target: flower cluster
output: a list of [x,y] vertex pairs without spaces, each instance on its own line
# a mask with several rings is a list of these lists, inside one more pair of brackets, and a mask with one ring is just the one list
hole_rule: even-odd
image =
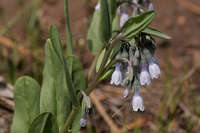
[[[116,85],[121,85],[125,88],[126,88],[123,94],[123,98],[127,98],[132,88],[134,92],[131,103],[134,111],[144,111],[144,106],[142,97],[140,95],[140,87],[146,85],[150,85],[151,83],[151,79],[157,78],[159,77],[161,73],[158,60],[155,54],[156,47],[156,43],[152,36],[144,33],[141,33],[130,41],[125,39],[121,40],[120,49],[117,53],[115,59],[116,57],[117,62],[115,66],[115,69],[112,75],[110,83]],[[132,4],[128,4],[129,9],[128,7],[127,9],[127,5],[119,7],[117,12],[121,15],[120,18],[120,27],[122,27],[132,14],[130,16],[129,10],[131,10],[131,14],[135,10],[136,12],[135,16],[147,10],[153,10],[153,4],[149,1],[151,0],[132,0]],[[145,8],[138,8],[138,6],[141,6]]]
[[125,88],[126,88],[123,95],[124,98],[128,97],[129,93],[132,88],[134,89],[134,94],[132,100],[132,106],[134,111],[138,111],[139,110],[144,111],[144,107],[142,98],[139,93],[140,87],[140,86],[149,85],[151,84],[151,79],[157,78],[159,77],[161,73],[158,60],[154,53],[156,48],[155,42],[153,38],[149,35],[144,34],[140,34],[137,39],[136,37],[134,43],[131,44],[130,42],[123,40],[122,41],[120,50],[117,53],[116,58],[117,62],[115,66],[115,69],[112,75],[110,83],[116,85],[121,85]]

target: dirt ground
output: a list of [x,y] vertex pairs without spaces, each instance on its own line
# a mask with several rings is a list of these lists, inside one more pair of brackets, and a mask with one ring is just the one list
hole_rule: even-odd
[[[82,132],[89,132],[106,133],[111,131],[110,128],[115,127],[128,132],[155,133],[159,132],[180,133],[200,133],[200,96],[199,92],[200,86],[200,71],[199,67],[200,55],[200,1],[196,0],[159,0],[161,1],[153,0],[156,12],[156,17],[152,24],[153,27],[171,36],[173,40],[167,41],[156,38],[158,45],[158,49],[156,54],[159,58],[162,72],[161,78],[153,81],[151,86],[142,89],[142,95],[144,99],[145,107],[145,112],[133,112],[130,104],[130,98],[126,100],[122,99],[123,88],[110,86],[108,82],[105,82],[96,89],[94,94],[97,98],[100,105],[103,109],[99,108],[98,103],[94,102],[94,115],[89,119],[88,128],[82,130]],[[96,3],[94,0],[71,0],[69,4],[70,13],[75,52],[83,64],[86,73],[93,59],[87,47],[87,39],[86,41],[87,32],[93,9]],[[39,10],[38,16],[39,34],[39,43],[37,47],[41,48],[40,53],[42,60],[44,55],[44,41],[48,36],[48,29],[52,24],[58,27],[63,42],[65,42],[65,29],[64,4],[64,0],[44,0]],[[0,48],[2,48],[2,55],[0,52],[0,58],[8,58],[8,60],[12,62],[12,60],[8,53],[13,51],[14,46],[9,47],[1,42],[3,36],[18,46],[21,44],[30,51],[32,47],[28,39],[26,27],[25,28],[26,19],[22,19],[16,22],[2,37],[0,35]],[[17,2],[20,1],[2,0],[0,2],[0,30],[17,15],[30,0],[25,1],[20,8]],[[0,132],[8,132],[12,121],[13,110],[0,105]],[[31,58],[28,57],[22,60],[25,62],[17,72],[16,77],[27,74],[31,76],[34,72],[33,67],[34,55],[31,55]],[[3,67],[0,70],[0,76],[5,77],[8,83],[14,84],[10,80],[6,78],[9,71]],[[113,122],[112,124],[108,124],[105,120],[105,115],[101,115],[102,111],[106,111],[109,117]],[[39,72],[43,68],[43,63],[39,63],[38,67],[40,67]],[[23,69],[26,64],[29,68]],[[23,56],[23,52],[18,55]],[[37,79],[41,79],[40,74]]]

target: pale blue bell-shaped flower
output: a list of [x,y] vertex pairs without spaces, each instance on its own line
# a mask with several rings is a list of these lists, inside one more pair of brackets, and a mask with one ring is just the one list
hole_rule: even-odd
[[128,13],[123,12],[121,15],[120,20],[120,27],[122,27],[129,18],[129,17]]
[[81,118],[80,123],[81,128],[82,127],[86,127],[87,123],[87,119],[85,118]]
[[146,66],[142,66],[142,69],[140,75],[140,84],[143,85],[149,85],[151,82],[150,76],[148,71],[147,70]]
[[115,67],[115,70],[112,74],[112,75],[111,79],[110,84],[120,85],[122,82],[122,75],[120,69],[120,65],[118,62]]
[[138,110],[143,111],[144,111],[144,109],[143,98],[140,96],[139,91],[138,91],[134,92],[134,94],[132,100],[132,105],[133,111],[140,111]]
[[161,71],[160,68],[158,64],[158,60],[157,60],[156,56],[153,56],[150,62],[149,63],[149,72],[151,76],[152,80],[153,78],[157,78],[161,75]]

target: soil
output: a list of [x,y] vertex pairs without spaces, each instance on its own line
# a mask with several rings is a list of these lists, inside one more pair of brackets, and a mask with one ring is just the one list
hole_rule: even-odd
[[[153,27],[171,36],[173,40],[167,41],[156,38],[158,45],[158,49],[156,54],[159,58],[162,71],[162,75],[160,79],[154,80],[151,86],[143,89],[141,94],[144,98],[145,108],[145,113],[137,113],[133,112],[128,100],[123,100],[121,94],[122,96],[123,89],[119,87],[112,87],[106,82],[102,85],[94,93],[100,97],[108,93],[120,92],[115,95],[106,98],[104,97],[101,101],[105,109],[118,127],[122,127],[126,124],[133,122],[138,122],[138,120],[144,120],[145,122],[138,127],[142,133],[157,132],[159,119],[159,114],[164,107],[163,98],[164,96],[170,97],[172,89],[167,91],[168,87],[177,85],[179,83],[171,84],[167,84],[171,81],[175,81],[180,79],[190,72],[193,68],[199,64],[200,48],[200,14],[193,12],[193,10],[180,4],[181,0],[175,0],[159,1],[153,0],[156,12],[156,17],[152,24]],[[89,52],[87,45],[86,35],[92,12],[94,6],[96,2],[88,0],[71,0],[69,3],[70,14],[71,20],[70,20],[73,36],[75,52],[83,64],[85,70],[87,71],[94,57]],[[51,24],[56,25],[58,28],[63,42],[65,42],[65,27],[64,4],[64,0],[44,0],[39,11],[39,24],[43,35],[41,41],[48,37],[48,31]],[[0,29],[14,17],[21,9],[16,2],[18,1],[0,0]],[[26,42],[27,37],[24,25],[24,21],[18,21],[5,36],[17,42]],[[90,122],[97,132],[105,133],[110,131],[108,126],[99,114],[96,108]],[[184,82],[184,85],[188,84],[193,86],[185,87],[182,92],[184,97],[190,94],[188,88],[193,88],[192,93],[196,96],[197,89],[199,88],[199,77],[200,71],[195,69],[196,71],[187,83]],[[12,118],[12,113],[0,107],[0,130],[8,128]],[[184,122],[181,122],[182,118],[177,118],[179,115],[173,118],[175,119],[170,132],[174,132],[186,133]],[[196,0],[190,0],[189,2],[200,8],[200,2]],[[186,106],[190,106],[190,101],[185,101]],[[175,114],[180,114],[178,108]],[[31,0],[24,2],[25,5]],[[5,73],[1,73],[0,76],[5,75]],[[163,114],[163,117],[170,117]],[[198,126],[196,131],[200,131]],[[41,43],[42,47],[45,45]]]

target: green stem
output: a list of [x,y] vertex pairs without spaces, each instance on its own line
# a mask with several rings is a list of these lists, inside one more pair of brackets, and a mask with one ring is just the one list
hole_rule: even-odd
[[105,54],[104,56],[98,72],[95,77],[94,82],[90,83],[92,84],[88,86],[90,87],[86,90],[86,94],[89,95],[96,86],[98,83],[99,78],[100,78],[102,73],[104,70],[104,68],[106,64],[112,50],[115,44],[118,40],[122,38],[122,35],[120,34],[118,35],[113,39],[109,41],[109,45],[108,49],[107,49]]
[[96,55],[94,60],[89,70],[88,77],[88,81],[90,81],[95,71],[96,65],[96,64],[101,53],[104,47],[103,48],[103,44],[100,49],[98,51],[97,55]]
[[[100,78],[103,71],[104,71],[104,67],[107,62],[108,59],[110,55],[112,49],[118,40],[122,38],[122,35],[120,34],[118,35],[113,40],[112,38],[109,42],[108,49],[105,54],[101,65],[98,72],[95,77],[95,78],[92,83],[91,83],[86,91],[86,95],[89,95],[92,91],[99,83],[100,82],[99,78]],[[68,118],[65,123],[64,127],[61,133],[65,133],[67,131],[71,124],[74,118],[77,111],[77,108],[74,107],[70,113],[69,117]]]
[[76,113],[78,110],[75,106],[70,113],[67,120],[66,120],[63,130],[62,129],[61,133],[66,133],[66,132],[71,124],[74,118]]

